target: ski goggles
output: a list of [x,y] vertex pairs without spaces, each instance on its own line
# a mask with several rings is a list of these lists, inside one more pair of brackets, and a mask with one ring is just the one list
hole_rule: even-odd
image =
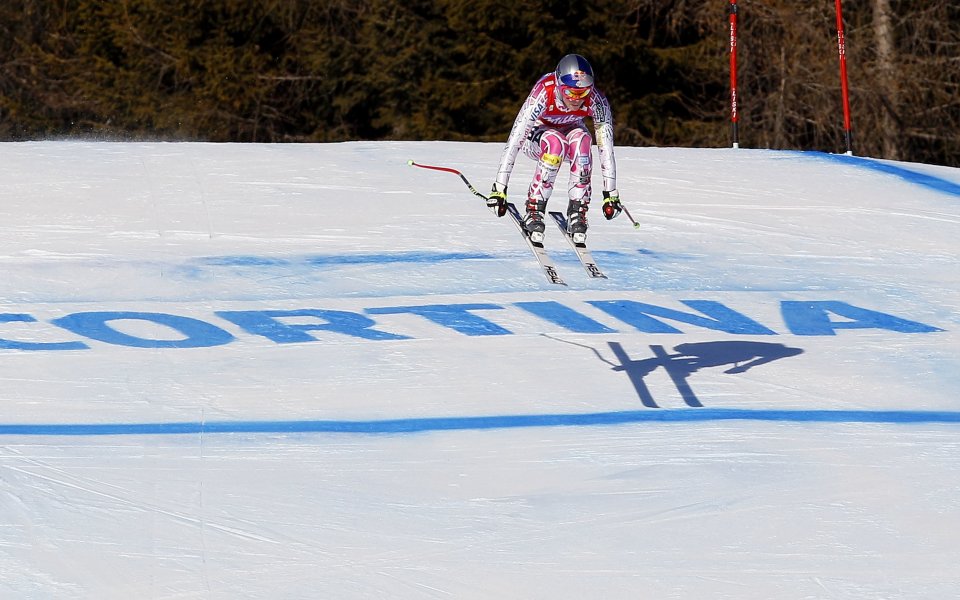
[[563,96],[572,100],[581,100],[587,97],[592,92],[592,87],[589,86],[580,88],[567,86],[561,86],[561,92]]

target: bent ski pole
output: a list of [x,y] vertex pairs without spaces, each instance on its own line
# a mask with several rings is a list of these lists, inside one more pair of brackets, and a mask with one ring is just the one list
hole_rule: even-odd
[[418,163],[412,160],[408,160],[408,165],[428,169],[452,173],[459,176],[468,188],[470,192],[486,201],[488,198],[476,190],[464,175],[459,171],[455,169],[447,167],[427,165]]
[[[428,165],[418,163],[412,160],[408,160],[408,165],[426,169],[441,171],[451,173],[459,176],[464,183],[473,194],[486,201],[489,198],[476,190],[463,173],[456,169],[448,167]],[[632,224],[634,228],[639,229],[640,225],[630,214],[626,207],[621,203],[621,208]]]

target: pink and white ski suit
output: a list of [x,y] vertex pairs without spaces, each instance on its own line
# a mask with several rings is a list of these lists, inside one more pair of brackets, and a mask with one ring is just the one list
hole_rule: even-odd
[[562,163],[566,160],[570,165],[570,176],[568,184],[568,194],[571,201],[589,203],[591,196],[592,155],[591,148],[593,140],[584,122],[584,118],[592,118],[598,145],[604,192],[616,190],[616,167],[614,155],[613,120],[609,103],[604,95],[594,87],[579,109],[570,110],[563,104],[554,73],[548,73],[540,78],[525,101],[514,123],[502,155],[496,181],[506,189],[519,151],[538,162],[528,192],[528,200],[537,203],[542,211],[553,190],[553,185]]

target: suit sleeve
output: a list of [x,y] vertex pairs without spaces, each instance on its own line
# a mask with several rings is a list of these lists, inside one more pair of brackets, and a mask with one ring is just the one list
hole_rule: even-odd
[[603,180],[603,190],[608,192],[617,189],[616,170],[616,163],[614,153],[614,126],[612,112],[607,98],[601,92],[596,92],[593,108],[593,118]]
[[503,150],[495,182],[507,187],[518,154],[533,128],[546,108],[546,92],[542,89],[535,88],[527,98],[517,116],[514,122],[506,144]]

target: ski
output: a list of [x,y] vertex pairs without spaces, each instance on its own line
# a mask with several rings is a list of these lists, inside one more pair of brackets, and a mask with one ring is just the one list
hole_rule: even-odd
[[602,278],[606,279],[607,277],[600,269],[593,260],[592,254],[585,243],[576,243],[567,232],[567,219],[561,212],[551,211],[550,215],[556,223],[563,235],[576,253],[578,258],[586,271],[591,278]]
[[523,225],[522,218],[516,206],[512,203],[507,203],[507,210],[512,217],[526,243],[534,255],[549,282],[553,284],[565,286],[567,285],[559,275],[551,259],[544,248],[542,243],[533,242],[530,238],[529,234]]

